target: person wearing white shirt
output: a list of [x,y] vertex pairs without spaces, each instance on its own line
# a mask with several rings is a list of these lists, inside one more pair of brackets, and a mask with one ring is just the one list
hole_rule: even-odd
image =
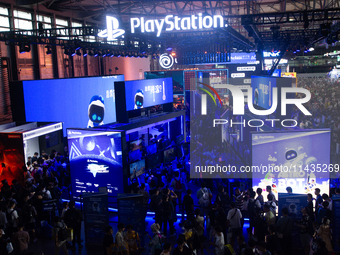
[[231,243],[233,247],[235,243],[235,237],[236,237],[241,234],[242,234],[242,227],[241,223],[242,215],[240,210],[236,208],[235,202],[231,202],[230,204],[231,210],[230,209],[227,216],[227,220],[229,221],[230,230],[232,231],[232,238]]
[[[224,235],[223,235],[221,226],[216,226],[215,228],[215,232],[214,236],[215,242],[214,241],[215,251],[216,255],[224,255],[224,246],[225,244],[224,239]],[[236,210],[238,210],[237,208]]]

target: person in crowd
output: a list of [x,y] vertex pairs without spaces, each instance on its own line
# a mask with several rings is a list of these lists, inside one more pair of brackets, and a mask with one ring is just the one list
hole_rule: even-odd
[[200,204],[203,215],[207,215],[208,207],[210,206],[211,202],[212,193],[211,190],[206,187],[206,183],[204,182],[201,183],[201,188],[197,191],[196,195],[198,200],[199,205]]
[[196,228],[198,236],[199,236],[201,243],[203,243],[204,239],[204,218],[205,217],[201,216],[201,210],[198,208],[196,208],[195,211],[195,221],[198,223]]
[[191,195],[192,195],[192,191],[193,190],[189,189],[187,190],[187,194],[185,195],[183,200],[184,206],[185,211],[188,217],[189,218],[194,212],[194,201]]
[[144,219],[146,218],[149,202],[150,196],[150,195],[145,189],[146,187],[144,183],[143,183],[140,185],[140,189],[138,193],[142,194],[143,196],[143,203]]
[[172,246],[170,242],[165,242],[163,245],[163,250],[161,254],[162,255],[169,255],[171,254]]
[[230,202],[230,198],[228,193],[226,193],[223,186],[219,186],[218,189],[218,195],[217,193],[215,203],[217,204],[217,208],[221,208],[226,209]]
[[270,210],[270,205],[266,203],[265,205],[264,203],[263,210],[265,214],[264,218],[267,225],[267,226],[274,225],[275,225],[276,221],[276,217],[272,210]]
[[127,247],[125,238],[123,233],[125,229],[125,225],[122,223],[118,223],[117,227],[118,229],[118,230],[115,236],[115,242],[117,245],[117,251],[120,252],[128,251],[128,247]]
[[127,229],[126,236],[127,243],[128,245],[129,255],[138,255],[141,248],[141,244],[139,236],[137,232],[132,229],[132,225],[130,224],[126,226],[126,231]]
[[15,201],[10,201],[8,207],[6,216],[8,224],[7,229],[8,235],[11,236],[15,231],[16,233],[17,229],[19,222],[19,216],[16,210],[14,209],[16,205]]
[[267,245],[267,250],[270,251],[271,254],[275,254],[273,253],[280,247],[279,240],[276,234],[275,230],[275,226],[273,225],[269,225],[268,228],[269,236],[268,234],[265,238],[265,241]]
[[5,211],[5,206],[0,203],[0,229],[1,229],[5,230],[7,225],[7,221],[6,214],[4,211]]
[[315,214],[317,214],[319,210],[319,208],[323,201],[322,196],[320,194],[320,190],[319,188],[315,188],[314,194],[316,195],[315,210]]
[[241,222],[242,216],[241,212],[236,206],[235,202],[231,202],[230,204],[231,210],[229,210],[227,217],[228,222],[232,232],[232,238],[231,243],[233,247],[235,244],[235,237],[239,236],[238,235],[242,234],[242,227]]
[[317,235],[325,242],[328,252],[333,252],[332,239],[331,240],[332,234],[330,224],[330,220],[326,217],[325,216],[322,220],[322,224],[317,231]]
[[169,223],[170,233],[170,235],[173,236],[175,235],[175,231],[173,223],[173,215],[174,207],[172,203],[172,202],[169,201],[169,195],[167,194],[163,194],[162,199],[162,206],[163,224],[163,232],[166,238],[167,234],[167,227]]
[[331,219],[332,217],[332,213],[328,208],[329,204],[328,201],[324,201],[319,207],[319,209],[317,213],[316,221],[318,225],[320,225],[322,224],[322,220],[324,217],[328,217],[326,218]]
[[263,241],[265,240],[266,228],[266,223],[264,218],[261,213],[261,209],[259,208],[255,208],[254,226],[254,235],[258,241]]
[[18,231],[15,233],[14,233],[12,238],[14,250],[16,251],[16,255],[24,255],[27,253],[28,249],[28,245],[30,241],[29,233],[26,231],[24,231],[24,225],[20,223],[18,226]]
[[264,204],[264,199],[262,193],[262,189],[261,188],[257,188],[256,192],[257,194],[256,200],[258,200],[260,202],[261,206]]
[[266,185],[266,191],[268,192],[268,196],[270,193],[272,196],[272,202],[273,200],[276,204],[277,201],[275,195],[272,190],[272,187],[268,185],[267,187]]
[[69,208],[69,203],[65,201],[65,203],[64,201],[62,205],[63,207],[61,215],[61,219],[64,220],[65,214],[66,212]]
[[285,207],[281,209],[282,216],[281,217],[276,224],[276,230],[278,234],[280,244],[285,255],[289,255],[292,254],[292,236],[293,220],[292,218],[288,216],[289,210],[288,212],[288,208]]
[[316,240],[317,248],[315,252],[314,251],[313,255],[322,255],[329,254],[329,250],[328,252],[325,241],[324,242],[322,238],[317,238]]
[[69,255],[68,250],[66,245],[67,241],[67,237],[66,239],[63,233],[64,233],[64,231],[67,227],[62,221],[61,223],[60,217],[56,216],[54,218],[54,226],[52,230],[52,235],[53,239],[55,242],[54,255],[58,255],[60,254],[60,250],[62,249],[64,253],[64,255]]
[[236,208],[240,210],[243,210],[243,204],[244,194],[240,192],[240,190],[241,189],[237,188],[235,190],[234,200],[235,199]]
[[261,255],[271,255],[270,251],[267,250],[267,244],[264,242],[262,241],[258,243],[258,249]]
[[178,205],[182,206],[182,194],[185,189],[185,184],[180,176],[180,172],[178,171],[177,171],[173,174],[175,175],[173,180],[171,182],[171,187],[174,191],[177,196],[178,201]]
[[105,231],[105,235],[103,239],[103,251],[104,255],[111,255],[113,250],[113,246],[114,242],[113,237],[113,230],[111,226],[106,226]]
[[237,242],[238,246],[237,250],[238,250],[237,254],[244,254],[245,252],[245,248],[246,250],[247,246],[245,242],[245,237],[242,235],[238,235],[237,238]]
[[4,233],[3,229],[0,229],[0,254],[2,254],[7,255],[8,253],[7,246],[10,241],[9,239]]
[[[218,255],[224,255],[224,247],[225,243],[224,239],[224,235],[223,235],[221,226],[217,226],[215,227],[214,242],[213,244],[215,248],[215,254]],[[236,210],[238,210],[237,208]]]
[[34,243],[35,242],[37,241],[35,234],[36,230],[36,222],[37,212],[35,208],[32,204],[32,200],[28,200],[25,206],[23,207],[22,212],[22,217],[25,224],[26,229],[31,235],[31,241],[32,239]]
[[276,201],[275,203],[274,198],[272,194],[268,194],[267,197],[268,201],[265,203],[269,205],[270,209],[274,214],[275,216],[277,207],[276,205]]
[[314,231],[311,219],[310,218],[308,215],[308,209],[307,207],[303,207],[301,210],[302,214],[302,218],[299,224],[296,225],[300,228],[300,240],[303,247],[306,255],[310,254],[309,253],[309,245],[311,238],[312,234],[313,236]]
[[252,232],[253,227],[254,227],[255,209],[257,208],[261,208],[261,205],[259,200],[255,200],[255,194],[257,194],[253,191],[250,191],[249,197],[247,201],[246,202],[245,209],[248,213],[250,229]]
[[313,197],[311,193],[308,193],[307,196],[307,200],[308,204],[307,202],[308,211],[309,213],[308,214],[312,222],[316,221],[315,220],[314,212],[313,203]]
[[286,190],[288,194],[292,194],[293,192],[292,188],[288,186],[287,188],[286,186]]
[[81,243],[82,243],[81,236],[81,224],[83,220],[83,218],[81,212],[77,209],[75,207],[75,201],[70,201],[69,204],[69,208],[66,212],[65,215],[64,220],[67,226],[73,229],[73,233],[72,248],[74,251],[76,242],[78,243],[78,248],[80,249],[83,247]]
[[324,193],[322,196],[323,201],[327,201],[329,204],[327,208],[328,209],[331,211],[332,211],[332,200],[328,195]]
[[155,223],[151,225],[151,230],[153,234],[153,236],[152,238],[149,234],[148,236],[150,240],[151,250],[151,255],[159,255],[162,251],[161,247],[162,241],[162,237],[160,232],[160,228],[159,224]]
[[173,255],[191,255],[193,254],[189,247],[188,248],[185,244],[185,239],[181,237],[177,239],[177,246],[174,250],[173,253]]

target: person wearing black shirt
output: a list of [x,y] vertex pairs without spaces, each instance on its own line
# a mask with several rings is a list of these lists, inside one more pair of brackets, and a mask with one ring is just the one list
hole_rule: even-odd
[[65,222],[68,227],[73,228],[73,232],[74,236],[72,242],[72,249],[75,249],[75,244],[77,241],[79,249],[80,248],[82,248],[81,242],[81,223],[83,220],[83,218],[81,212],[77,209],[75,207],[75,201],[70,201],[69,206],[69,210],[66,211],[64,219]]
[[105,229],[105,235],[103,241],[103,247],[104,255],[111,255],[112,251],[112,247],[113,243],[114,243],[112,233],[113,235],[113,230],[111,226],[107,226]]
[[173,255],[191,255],[193,254],[191,250],[185,245],[185,240],[182,238],[178,238],[177,241],[177,246],[174,250]]
[[312,194],[308,193],[307,195],[307,199],[308,203],[307,206],[309,210],[309,213],[308,214],[312,222],[316,221],[315,220],[315,218],[313,210],[313,199]]
[[192,191],[193,190],[189,189],[188,188],[187,193],[184,197],[184,205],[185,211],[188,217],[194,213],[194,202],[192,196],[191,198]]

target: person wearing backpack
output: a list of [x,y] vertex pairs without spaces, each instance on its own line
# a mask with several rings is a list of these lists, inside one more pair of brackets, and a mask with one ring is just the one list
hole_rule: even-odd
[[231,240],[231,244],[234,248],[236,237],[241,234],[242,234],[242,227],[241,223],[242,215],[240,210],[236,208],[236,206],[235,202],[230,202],[231,210],[229,210],[227,217],[229,228],[228,232],[231,231],[232,236]]
[[8,224],[7,228],[7,232],[8,236],[10,236],[15,232],[16,232],[18,226],[19,220],[19,216],[17,212],[14,208],[16,205],[17,204],[13,201],[10,201],[9,204],[8,208],[6,212],[7,224]]
[[148,236],[150,240],[151,251],[151,255],[160,255],[162,251],[162,237],[160,232],[160,228],[159,224],[155,223],[154,222],[151,226],[151,230],[153,234],[153,236],[152,238],[149,234]]
[[68,234],[67,233],[67,226],[63,223],[61,222],[60,217],[56,216],[54,218],[54,226],[52,230],[52,236],[55,243],[54,255],[59,255],[61,249],[63,250],[64,254],[64,255],[68,255],[69,254],[66,246]]
[[177,171],[174,173],[175,177],[172,181],[171,183],[171,187],[172,187],[174,191],[177,196],[178,200],[178,205],[181,206],[182,206],[182,193],[185,189],[185,185],[182,179],[181,177],[180,179],[180,173],[181,172]]
[[201,188],[197,191],[196,195],[202,210],[201,211],[203,215],[206,215],[207,213],[207,208],[209,207],[211,199],[212,194],[210,190],[211,189],[206,188],[206,183],[204,182],[201,183]]
[[72,247],[73,251],[75,248],[75,244],[77,241],[78,245],[79,250],[80,249],[83,247],[81,243],[82,242],[81,237],[81,224],[83,220],[83,218],[81,212],[77,209],[75,207],[75,201],[70,201],[69,204],[69,210],[67,210],[65,214],[64,221],[68,227],[73,229],[73,234]]

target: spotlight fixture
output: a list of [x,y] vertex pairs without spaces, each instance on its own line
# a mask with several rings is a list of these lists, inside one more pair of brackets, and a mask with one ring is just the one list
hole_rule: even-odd
[[73,58],[76,54],[76,51],[73,49],[70,50],[70,54]]
[[25,44],[23,43],[19,45],[19,53],[22,54],[26,52],[30,52],[30,44],[25,43]]
[[46,50],[46,54],[48,55],[52,54],[51,47],[49,45],[44,47],[48,50]]
[[88,55],[87,50],[84,49],[83,52],[83,57],[86,57]]
[[79,48],[77,51],[76,49],[76,55],[81,56],[81,52]]

